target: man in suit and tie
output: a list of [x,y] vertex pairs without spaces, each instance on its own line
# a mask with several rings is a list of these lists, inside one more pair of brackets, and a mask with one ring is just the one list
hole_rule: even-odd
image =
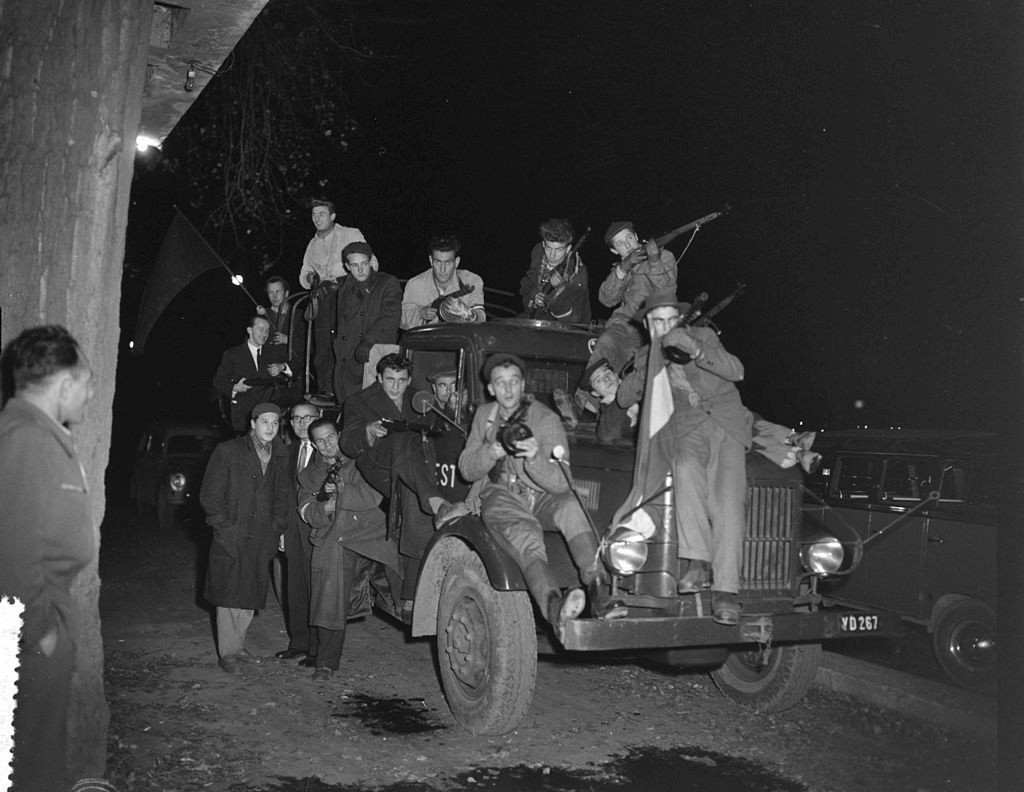
[[276,652],[274,656],[285,661],[300,657],[299,666],[314,667],[317,650],[316,631],[309,627],[310,584],[309,575],[312,547],[309,541],[309,527],[298,515],[298,475],[312,462],[315,450],[308,433],[309,426],[322,415],[321,408],[302,401],[291,408],[289,421],[296,440],[288,448],[288,498],[286,527],[282,538],[286,562],[286,584],[285,591],[286,625],[289,636],[289,643],[286,649]]
[[391,496],[392,479],[396,477],[414,491],[423,513],[434,515],[435,528],[470,512],[464,501],[452,503],[445,499],[438,485],[433,463],[429,462],[424,452],[424,444],[420,431],[422,417],[412,408],[412,394],[407,390],[411,380],[411,364],[399,354],[393,353],[381,358],[377,365],[377,381],[346,400],[340,449],[347,456],[356,459],[356,466],[369,484],[386,498]]
[[229,673],[238,673],[241,665],[260,661],[245,648],[246,633],[256,611],[265,607],[270,579],[270,563],[275,555],[286,524],[288,464],[287,452],[281,444],[274,442],[279,430],[280,408],[268,401],[252,408],[249,433],[217,445],[211,457],[200,489],[200,501],[213,532],[204,593],[205,599],[216,607],[217,647],[221,669]]
[[290,377],[292,373],[289,365],[263,350],[270,336],[270,323],[264,316],[254,315],[248,321],[246,341],[225,351],[213,379],[213,387],[220,394],[230,400],[230,422],[233,429],[239,433],[247,431],[252,407],[263,401],[281,402],[280,398],[275,392],[275,380],[279,377]]

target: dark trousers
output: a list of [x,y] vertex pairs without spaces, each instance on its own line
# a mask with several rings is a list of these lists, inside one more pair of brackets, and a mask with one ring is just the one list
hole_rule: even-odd
[[432,513],[429,503],[431,498],[444,498],[437,484],[435,466],[427,462],[420,434],[416,432],[395,432],[378,440],[376,444],[357,459],[357,467],[368,483],[385,497],[391,497],[392,477],[397,477],[416,494],[421,510],[428,514]]
[[337,305],[337,289],[322,292],[324,296],[320,302],[317,315],[313,322],[313,331],[312,335],[313,347],[312,359],[318,386],[321,392],[332,392],[334,376],[334,351],[333,347]]
[[13,792],[52,792],[69,788],[66,761],[67,716],[75,649],[63,626],[59,629],[56,649],[51,657],[46,657],[37,646],[24,647],[19,654],[20,666],[14,718]]
[[287,525],[284,533],[286,586],[285,590],[286,608],[286,625],[289,636],[289,649],[303,651],[312,656],[317,655],[317,642],[316,631],[309,626],[309,608],[311,589],[309,572],[312,550],[312,546],[308,539],[310,529],[304,522],[298,521]]

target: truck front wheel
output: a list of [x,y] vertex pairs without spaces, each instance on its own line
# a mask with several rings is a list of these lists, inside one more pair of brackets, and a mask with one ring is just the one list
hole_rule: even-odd
[[456,560],[446,573],[440,593],[436,638],[439,670],[447,701],[455,719],[470,731],[479,734],[504,734],[516,728],[530,707],[536,678],[537,660],[537,642],[532,608],[528,593],[520,591],[498,592],[491,586],[482,562],[475,553],[469,553]]
[[711,672],[715,684],[724,695],[740,704],[762,711],[781,711],[791,708],[800,702],[815,679],[821,655],[821,644],[804,644],[772,647],[764,651],[758,648],[731,653],[722,667]]

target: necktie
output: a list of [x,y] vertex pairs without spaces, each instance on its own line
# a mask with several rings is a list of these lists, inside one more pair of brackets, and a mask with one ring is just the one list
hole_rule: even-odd
[[304,441],[303,440],[298,459],[298,472],[301,472],[308,464],[311,453],[311,446],[308,441]]
[[256,365],[258,372],[262,372],[261,353],[261,348],[257,348],[256,355]]

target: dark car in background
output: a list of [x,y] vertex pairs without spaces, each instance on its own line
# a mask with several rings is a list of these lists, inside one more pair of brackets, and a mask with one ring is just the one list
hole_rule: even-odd
[[227,438],[226,430],[214,424],[179,422],[164,422],[155,424],[140,437],[129,485],[129,495],[135,500],[140,516],[145,515],[151,507],[155,509],[158,526],[163,530],[173,526],[181,510],[198,501],[199,489],[207,463],[215,446]]
[[937,661],[948,676],[964,687],[982,690],[996,684],[996,584],[997,546],[994,435],[968,432],[855,430],[819,432],[813,449],[823,455],[823,466],[808,483],[810,490],[803,519],[826,533],[840,526],[853,528],[862,540],[862,561],[848,576],[823,581],[820,590],[832,602],[884,609],[929,630]]

